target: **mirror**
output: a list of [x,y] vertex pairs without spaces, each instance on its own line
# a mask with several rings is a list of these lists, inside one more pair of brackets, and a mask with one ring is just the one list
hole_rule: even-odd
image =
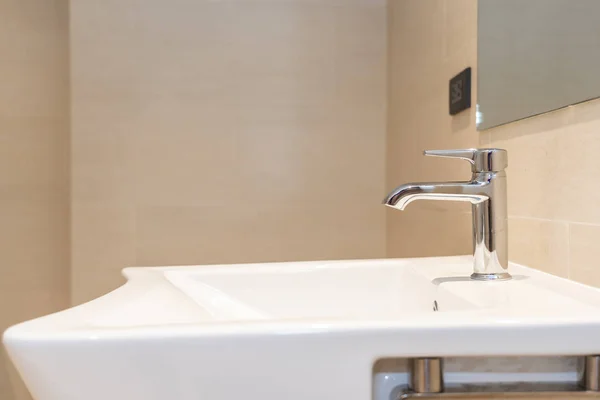
[[477,126],[479,130],[489,128],[595,98],[600,96],[600,0],[478,0],[478,101]]

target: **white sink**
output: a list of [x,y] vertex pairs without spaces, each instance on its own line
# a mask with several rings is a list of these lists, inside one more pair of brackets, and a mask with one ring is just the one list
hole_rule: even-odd
[[513,280],[498,282],[471,281],[472,257],[342,261],[185,267],[130,268],[123,271],[129,283],[102,298],[65,311],[14,326],[4,333],[4,344],[36,400],[218,400],[244,399],[277,400],[364,400],[372,398],[373,364],[380,359],[416,357],[484,356],[587,355],[600,353],[600,290],[555,277],[516,264],[509,265]]

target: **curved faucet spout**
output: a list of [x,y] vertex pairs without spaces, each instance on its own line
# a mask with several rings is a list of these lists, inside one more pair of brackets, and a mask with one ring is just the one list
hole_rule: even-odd
[[466,201],[476,205],[489,199],[489,196],[484,193],[485,187],[488,183],[475,181],[468,182],[410,183],[399,186],[394,190],[384,199],[383,204],[390,207],[402,210],[410,203],[417,200],[437,200],[460,201]]

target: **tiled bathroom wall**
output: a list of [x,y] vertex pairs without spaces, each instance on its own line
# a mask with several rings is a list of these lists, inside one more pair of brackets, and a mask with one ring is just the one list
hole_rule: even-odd
[[[464,161],[424,157],[422,150],[477,147],[479,138],[475,125],[475,112],[474,107],[453,117],[448,114],[448,80],[468,66],[476,66],[477,0],[391,0],[388,5],[389,89],[386,184],[388,191],[403,183],[421,181],[465,180],[470,177],[470,165]],[[435,256],[471,253],[472,249],[471,210],[469,203],[433,202],[414,202],[404,211],[389,209],[387,213],[387,257]],[[476,69],[473,78],[476,83]]]
[[261,261],[385,257],[385,212],[379,203],[384,190],[386,111],[386,2],[382,0],[265,1],[253,0],[209,1],[102,1],[80,0],[71,2],[72,164],[72,298],[75,304],[95,297],[122,284],[119,272],[124,266],[225,263]]
[[[422,150],[435,148],[496,147],[507,149],[509,154],[508,181],[509,257],[513,261],[588,284],[600,286],[600,270],[596,265],[600,255],[600,187],[595,184],[600,165],[600,100],[590,101],[481,132],[476,132],[474,107],[452,118],[447,113],[447,80],[467,66],[472,66],[476,83],[477,38],[477,0],[391,0],[389,4],[389,77],[390,83],[388,120],[387,173],[386,183],[388,190],[401,183],[417,180],[465,179],[469,176],[469,167],[456,160],[427,159],[421,155]],[[388,210],[387,254],[392,257],[461,254],[471,252],[470,210],[468,205],[454,205],[445,202],[409,206],[405,212]]]
[[553,112],[489,130],[482,137],[482,143],[490,146],[506,148],[509,153],[508,183],[509,199],[509,242],[512,260],[590,285],[600,286],[600,272],[598,265],[600,254],[600,186],[596,183],[600,165],[600,101],[596,100],[572,106]]
[[[69,215],[68,144],[68,57],[67,38],[68,0],[0,0],[0,332],[12,324],[59,310],[69,305],[68,219]],[[29,399],[28,395],[9,362],[4,358],[3,348],[0,352],[0,400]]]

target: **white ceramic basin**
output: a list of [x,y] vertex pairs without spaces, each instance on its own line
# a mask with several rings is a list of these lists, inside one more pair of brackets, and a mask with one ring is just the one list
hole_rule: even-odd
[[457,257],[390,260],[335,261],[188,267],[130,268],[123,271],[129,282],[112,293],[81,306],[15,326],[4,332],[4,344],[36,400],[197,400],[201,399],[320,400],[363,400],[372,398],[373,364],[381,358],[439,356],[577,355],[600,353],[600,290],[555,277],[511,263],[512,281],[482,282],[470,280],[472,257]]

